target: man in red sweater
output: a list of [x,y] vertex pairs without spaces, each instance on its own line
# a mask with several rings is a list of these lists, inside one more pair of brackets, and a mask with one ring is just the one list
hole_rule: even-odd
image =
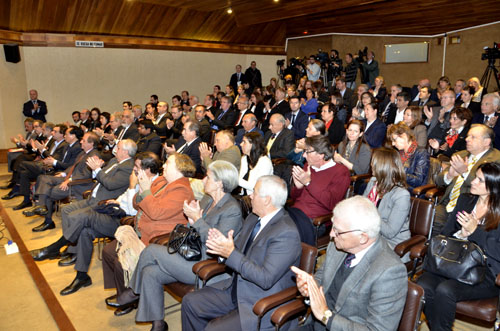
[[333,149],[327,137],[321,135],[312,137],[306,138],[306,148],[304,154],[307,161],[304,167],[294,166],[292,170],[292,174],[294,185],[291,192],[291,195],[295,202],[293,206],[303,211],[310,219],[331,213],[336,204],[343,199],[350,184],[350,173],[347,167],[339,163],[334,162],[333,157]]

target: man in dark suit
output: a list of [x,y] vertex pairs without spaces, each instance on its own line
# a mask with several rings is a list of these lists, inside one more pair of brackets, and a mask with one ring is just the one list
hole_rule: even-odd
[[351,114],[352,109],[356,102],[357,98],[352,89],[346,87],[346,83],[345,78],[341,77],[336,80],[336,87],[337,89],[340,93],[343,99],[343,103],[346,107],[348,114]]
[[365,129],[364,136],[366,141],[370,146],[372,148],[377,148],[382,147],[385,140],[386,134],[386,126],[377,116],[377,106],[375,102],[365,106],[365,114],[366,118],[364,122],[365,122]]
[[141,153],[143,152],[150,151],[154,153],[160,157],[162,145],[160,137],[154,131],[154,125],[152,121],[148,119],[145,119],[140,122],[138,126],[138,130],[141,136],[137,143],[137,153]]
[[260,70],[256,68],[256,62],[252,60],[250,67],[246,69],[245,74],[245,76],[251,90],[254,91],[252,90],[256,87],[262,88],[262,79]]
[[74,125],[66,130],[65,139],[65,145],[62,157],[58,157],[56,148],[54,155],[46,157],[42,160],[43,165],[37,162],[25,162],[21,163],[19,171],[19,194],[24,196],[24,201],[13,209],[17,210],[22,209],[32,205],[30,198],[30,181],[35,180],[41,175],[45,173],[53,173],[59,171],[63,171],[73,165],[81,151],[80,141],[83,136],[83,131]]
[[404,117],[404,113],[410,101],[410,97],[409,94],[403,91],[403,92],[398,93],[396,99],[396,107],[391,107],[387,116],[385,123],[387,125],[393,124],[397,124],[402,121]]
[[81,128],[85,128],[88,129],[92,124],[92,120],[90,116],[90,112],[89,109],[82,109],[80,112],[80,124],[79,124]]
[[38,100],[38,92],[34,89],[29,91],[30,96],[30,100],[23,104],[23,112],[24,116],[29,117],[40,120],[43,122],[47,122],[45,116],[47,113],[47,107],[45,102],[41,100]]
[[180,153],[189,156],[195,165],[197,173],[202,173],[201,164],[201,159],[200,154],[199,147],[201,140],[199,136],[201,127],[197,121],[188,121],[184,124],[184,128],[182,132],[182,137],[176,142],[174,146],[165,145],[164,148],[167,154],[170,155],[176,153]]
[[423,110],[426,117],[425,124],[428,128],[427,132],[429,139],[439,139],[444,136],[445,136],[450,127],[450,122],[449,120],[451,111],[455,108],[455,93],[451,90],[447,90],[442,93],[441,100],[441,107],[434,107],[430,108],[424,106]]
[[134,158],[137,147],[135,142],[129,139],[119,141],[115,157],[103,169],[104,161],[96,157],[87,159],[87,165],[91,168],[97,184],[87,199],[72,203],[62,208],[62,219],[63,235],[58,241],[44,248],[31,251],[33,258],[37,261],[58,258],[61,247],[77,243],[76,250],[77,257],[75,268],[78,274],[71,284],[62,290],[59,294],[64,295],[72,294],[83,287],[90,286],[92,282],[87,272],[91,257],[94,237],[113,236],[118,225],[115,220],[109,220],[108,215],[102,215],[94,210],[99,201],[118,198],[129,186],[129,180],[134,164]]
[[[233,230],[226,236],[216,229],[210,229],[207,242],[208,253],[218,255],[225,260],[226,266],[234,271],[232,277],[210,285],[184,296],[182,304],[182,327],[183,331],[194,330],[257,330],[258,317],[252,311],[254,304],[260,299],[278,292],[294,284],[290,267],[298,265],[301,253],[300,237],[295,224],[283,208],[287,197],[287,190],[285,182],[276,176],[262,176],[257,182],[252,197],[252,214],[244,221],[242,230],[233,242]],[[262,329],[272,329],[269,312],[262,320],[260,325]]]
[[242,128],[242,123],[241,123],[244,116],[248,114],[252,114],[252,112],[249,108],[249,100],[247,96],[243,95],[238,98],[237,105],[237,109],[239,110],[235,113],[237,114],[233,130],[233,131],[235,135],[238,131],[238,130]]
[[133,114],[131,110],[125,110],[124,112],[123,110],[122,121],[122,125],[123,129],[120,133],[117,138],[117,142],[118,142],[125,139],[130,139],[136,142],[139,140],[140,136],[137,126],[134,122],[134,118]]
[[239,147],[241,143],[245,134],[251,132],[256,132],[260,134],[262,136],[264,136],[263,132],[258,128],[257,127],[257,122],[258,124],[257,118],[253,113],[249,113],[244,116],[241,122],[242,122],[242,128],[239,129],[236,135],[235,140],[235,144]]
[[312,312],[305,325],[294,330],[359,330],[363,329],[382,330],[397,330],[405,305],[407,290],[407,278],[406,269],[400,258],[389,248],[386,241],[380,234],[380,217],[374,204],[364,197],[357,196],[340,202],[334,209],[330,236],[334,240],[328,247],[325,261],[314,276],[292,266],[292,270],[297,274],[296,283],[301,295],[309,298]]
[[286,102],[285,98],[286,94],[284,90],[281,88],[277,88],[275,94],[275,102],[271,109],[271,111],[267,114],[266,118],[263,122],[261,127],[262,131],[266,134],[268,132],[271,118],[274,114],[280,114],[284,117],[286,114],[290,112],[290,105]]
[[293,131],[295,139],[300,139],[305,137],[306,131],[309,121],[309,116],[300,109],[300,100],[298,96],[293,96],[289,99],[289,103],[291,111],[286,114],[285,113],[286,125],[287,128]]
[[231,85],[233,89],[234,92],[236,93],[238,86],[241,85],[247,81],[244,73],[241,72],[242,68],[242,66],[238,64],[235,69],[236,69],[236,72],[232,74],[230,80],[229,85]]
[[425,107],[423,106],[431,107],[439,105],[435,101],[430,99],[431,93],[431,92],[429,88],[430,87],[424,86],[420,88],[419,99],[411,102],[409,106],[414,106]]
[[95,156],[98,157],[99,153],[97,149],[99,142],[98,136],[92,132],[86,132],[81,141],[82,150],[78,156],[75,164],[64,171],[55,176],[47,175],[38,176],[35,194],[38,198],[37,205],[33,208],[22,212],[26,216],[40,215],[45,217],[44,222],[31,230],[34,232],[41,232],[46,230],[56,228],[52,219],[53,207],[53,202],[68,197],[74,197],[78,200],[82,200],[82,194],[93,186],[92,180],[92,173],[86,163],[87,159]]
[[295,140],[294,135],[292,131],[285,127],[286,121],[283,115],[279,114],[275,114],[271,116],[270,123],[270,130],[265,133],[264,139],[268,150],[268,154],[271,159],[280,158],[286,158],[289,152],[294,149],[295,145]]
[[207,110],[206,115],[209,119],[209,123],[211,124],[212,129],[219,131],[221,130],[232,129],[233,126],[236,119],[237,115],[231,108],[231,102],[229,97],[223,97],[221,100],[221,107],[215,114]]
[[466,85],[466,84],[465,80],[461,79],[458,79],[455,83],[454,88],[455,96],[456,94],[455,100],[455,104],[456,106],[460,106],[462,103],[463,102],[461,98],[462,92]]
[[170,114],[168,113],[168,109],[169,107],[167,102],[158,102],[158,115],[156,119],[153,118],[155,117],[149,117],[149,114],[148,116],[150,120],[154,120],[155,130],[157,134],[161,138],[163,143],[166,139],[167,133],[167,126],[166,121],[170,118]]
[[181,136],[183,127],[182,116],[183,118],[183,112],[181,108],[181,106],[175,105],[171,107],[171,113],[172,119],[168,118],[167,117],[166,124],[166,139],[176,140],[177,139]]
[[475,123],[484,124],[493,129],[495,136],[493,147],[500,150],[500,122],[498,119],[498,112],[500,109],[500,97],[494,93],[483,95],[483,99],[481,103],[481,113],[475,114],[472,121],[473,125]]
[[198,105],[195,109],[195,119],[198,123],[200,126],[200,130],[199,135],[200,139],[204,142],[209,143],[211,138],[211,130],[212,130],[206,116],[206,111],[208,107],[202,105]]

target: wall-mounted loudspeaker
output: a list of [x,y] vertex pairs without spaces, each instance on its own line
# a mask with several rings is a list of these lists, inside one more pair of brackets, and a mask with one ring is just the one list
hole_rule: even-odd
[[7,62],[18,63],[21,59],[20,55],[19,46],[18,44],[4,44],[3,46],[4,48],[5,58]]

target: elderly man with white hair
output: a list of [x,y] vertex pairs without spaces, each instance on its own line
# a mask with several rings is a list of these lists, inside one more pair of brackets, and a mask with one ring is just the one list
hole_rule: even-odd
[[[253,214],[249,215],[243,223],[243,227],[238,236],[233,240],[233,231],[229,231],[227,238],[218,230],[210,228],[207,242],[208,252],[225,259],[226,266],[233,271],[232,277],[210,285],[184,296],[182,303],[182,330],[256,330],[258,323],[258,318],[252,311],[254,304],[260,299],[278,292],[293,285],[293,274],[289,267],[299,265],[301,253],[300,237],[294,222],[283,208],[287,198],[287,184],[277,176],[264,176],[259,178],[251,196]],[[272,311],[262,319],[260,326],[262,330],[272,329],[270,318]]]
[[500,97],[495,93],[489,93],[484,95],[481,103],[481,113],[476,114],[472,120],[472,124],[478,123],[479,124],[484,124],[493,129],[495,133],[495,138],[494,142],[493,147],[500,150],[500,121],[498,121],[498,112],[500,109]]
[[338,203],[333,211],[331,236],[333,240],[328,247],[325,261],[314,276],[294,267],[291,268],[297,275],[297,286],[302,295],[308,298],[313,314],[304,325],[295,330],[396,330],[398,326],[405,305],[407,289],[407,276],[405,266],[380,235],[380,217],[374,204],[365,197],[356,196]]

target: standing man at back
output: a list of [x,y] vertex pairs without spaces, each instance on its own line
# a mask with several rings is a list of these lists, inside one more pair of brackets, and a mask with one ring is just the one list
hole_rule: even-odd
[[35,89],[29,90],[30,100],[23,104],[23,112],[24,116],[29,117],[40,120],[46,122],[45,116],[47,113],[47,107],[45,102],[41,100],[38,100],[38,93]]

